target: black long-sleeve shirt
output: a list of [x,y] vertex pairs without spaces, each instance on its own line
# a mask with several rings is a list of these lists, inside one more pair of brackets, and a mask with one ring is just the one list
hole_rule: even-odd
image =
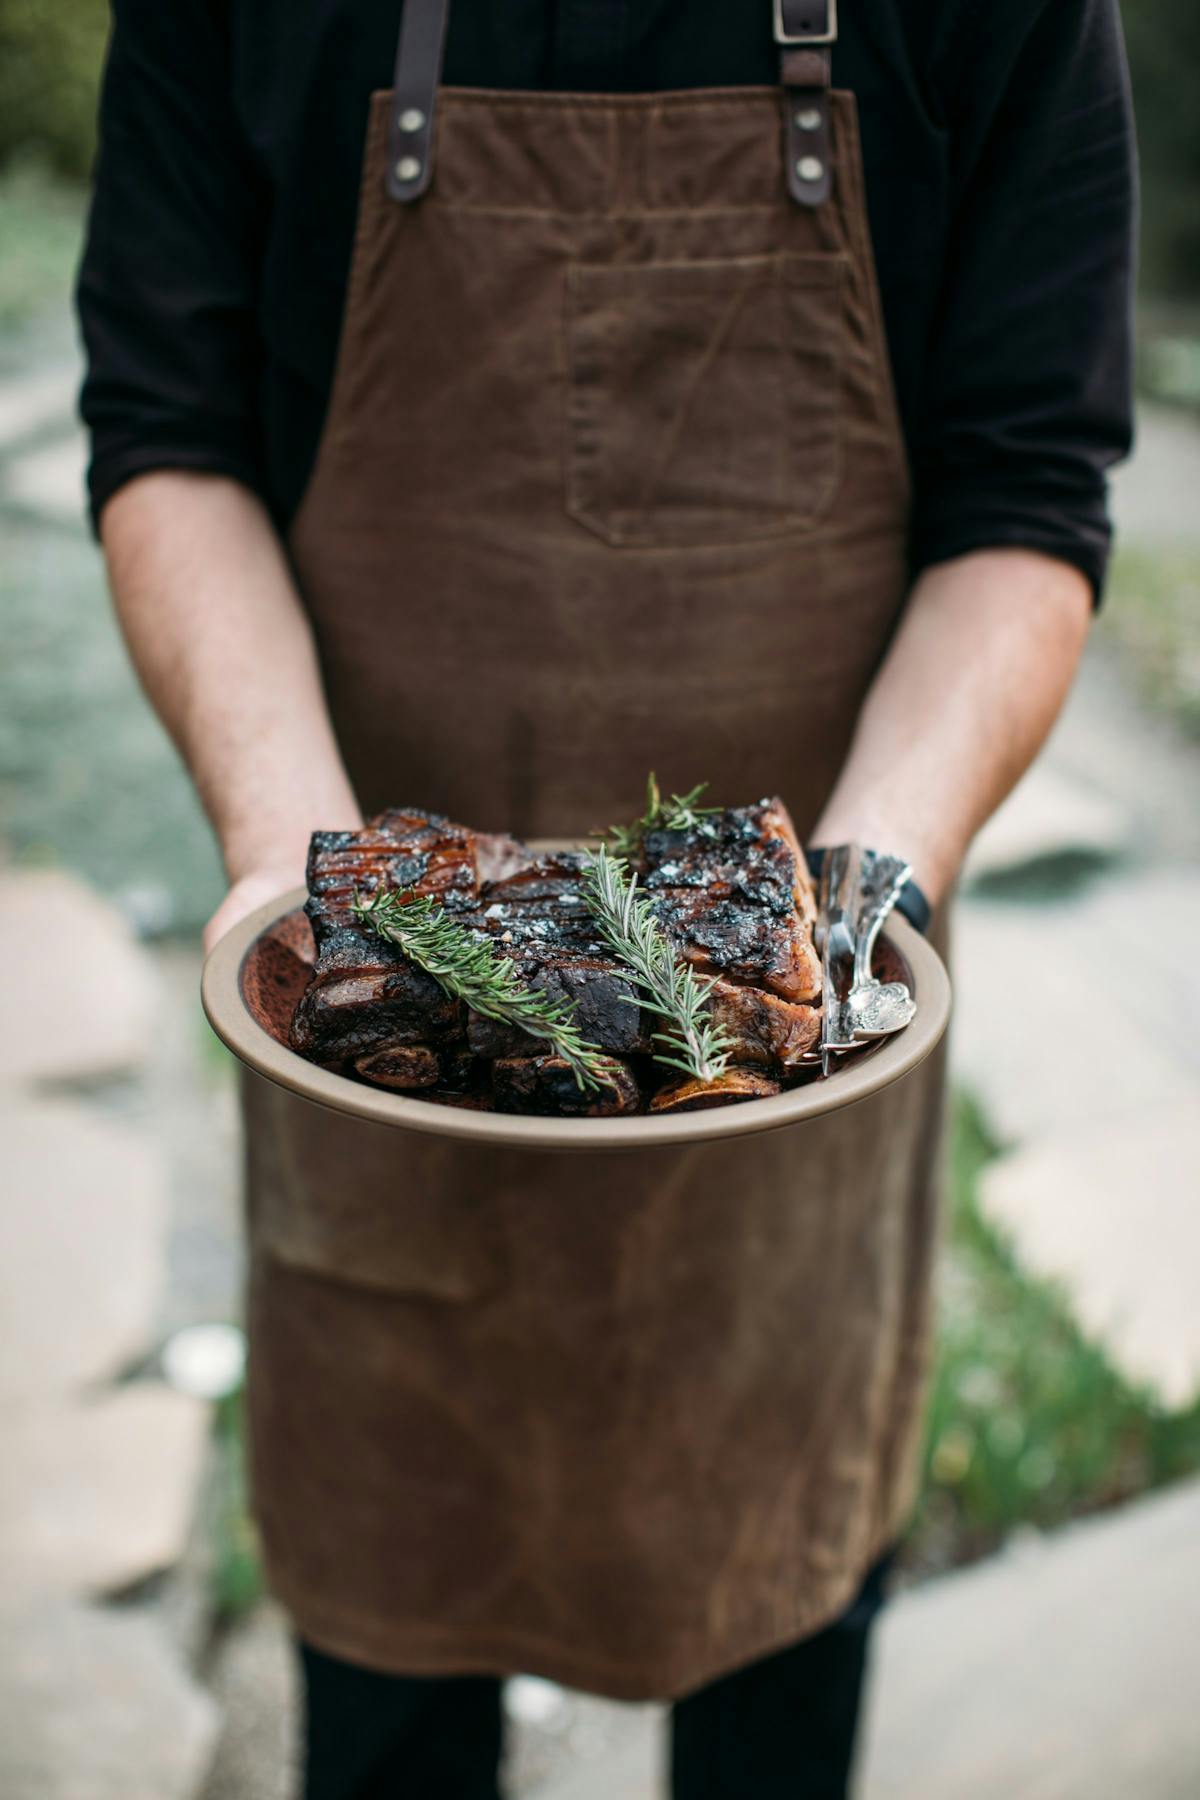
[[[1105,470],[1127,449],[1131,431],[1130,324],[1135,201],[1133,132],[1116,0],[843,0],[833,79],[859,99],[871,226],[895,378],[914,476],[913,569],[995,544],[1035,547],[1079,566],[1099,588],[1108,550]],[[258,489],[285,528],[310,472],[331,384],[352,235],[369,93],[390,84],[401,6],[369,0],[115,0],[93,208],[77,298],[90,363],[82,406],[93,437],[92,514],[132,475],[163,466],[227,473]],[[447,83],[481,87],[630,91],[769,83],[779,79],[769,0],[454,0],[444,69]]]

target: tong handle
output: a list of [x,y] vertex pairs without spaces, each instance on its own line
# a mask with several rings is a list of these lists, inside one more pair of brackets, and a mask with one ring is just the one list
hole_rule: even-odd
[[[822,866],[819,896],[818,935],[823,939],[830,926],[840,920],[851,933],[852,938],[856,936],[864,852],[856,843],[829,847]],[[817,947],[824,949],[823,940]]]
[[869,851],[863,854],[859,912],[857,919],[854,983],[856,987],[871,983],[874,947],[882,928],[912,872],[910,864],[897,857],[877,854]]

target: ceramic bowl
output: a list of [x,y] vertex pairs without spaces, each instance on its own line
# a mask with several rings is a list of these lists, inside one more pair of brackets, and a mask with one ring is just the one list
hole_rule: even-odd
[[901,917],[894,915],[876,947],[875,972],[882,980],[903,980],[918,999],[917,1017],[905,1030],[848,1056],[828,1078],[813,1080],[772,1097],[688,1113],[592,1119],[531,1116],[475,1111],[383,1090],[321,1068],[297,1055],[288,1045],[289,1026],[315,957],[311,931],[303,910],[304,890],[296,890],[255,910],[219,941],[207,959],[202,978],[202,1004],[216,1034],[248,1068],[316,1104],[352,1116],[406,1130],[516,1148],[608,1150],[709,1141],[791,1126],[855,1103],[906,1076],[932,1052],[947,1028],[951,999],[949,977],[935,950]]

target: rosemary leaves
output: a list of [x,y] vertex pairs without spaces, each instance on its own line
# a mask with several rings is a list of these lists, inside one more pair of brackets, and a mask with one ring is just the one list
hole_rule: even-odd
[[653,1035],[662,1048],[654,1052],[657,1061],[682,1069],[699,1081],[712,1081],[724,1073],[729,1063],[730,1037],[722,1026],[714,1026],[708,1012],[708,996],[713,983],[700,978],[685,964],[677,961],[672,945],[655,918],[650,902],[637,891],[637,877],[622,860],[603,847],[590,855],[584,871],[584,897],[603,940],[633,978],[641,994],[643,1007],[664,1019],[664,1028]]
[[613,825],[604,836],[607,849],[614,857],[625,858],[636,855],[647,833],[658,829],[689,830],[699,827],[701,818],[719,812],[721,808],[697,806],[697,802],[710,784],[702,782],[684,795],[673,794],[664,800],[652,771],[648,776],[646,810],[643,816],[628,826]]
[[548,1042],[552,1052],[568,1064],[580,1089],[612,1085],[611,1061],[599,1047],[586,1041],[573,1022],[574,1005],[521,985],[512,962],[497,954],[487,939],[472,933],[429,897],[413,898],[411,890],[390,890],[353,898],[353,911],[358,920],[398,947],[408,959],[431,975],[449,993],[479,1013],[513,1026]]

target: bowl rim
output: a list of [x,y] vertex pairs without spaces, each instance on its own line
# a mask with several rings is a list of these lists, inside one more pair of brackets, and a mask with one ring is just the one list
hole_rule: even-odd
[[854,1060],[827,1080],[807,1083],[772,1097],[687,1113],[607,1118],[569,1118],[474,1111],[379,1089],[324,1069],[278,1042],[251,1014],[242,995],[242,968],[255,941],[283,918],[301,907],[308,894],[301,886],[259,906],[223,935],[206,957],[201,978],[201,1003],[213,1031],[232,1053],[254,1073],[319,1106],[372,1123],[478,1144],[554,1151],[639,1150],[721,1140],[789,1126],[833,1113],[863,1100],[906,1077],[932,1053],[946,1031],[951,1007],[951,980],[935,948],[900,915],[893,914],[883,932],[909,966],[918,1003],[917,1015],[907,1028],[881,1043],[870,1056]]

